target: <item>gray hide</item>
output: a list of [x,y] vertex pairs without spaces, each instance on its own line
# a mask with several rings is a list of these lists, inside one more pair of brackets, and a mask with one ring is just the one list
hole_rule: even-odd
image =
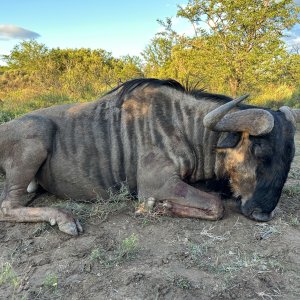
[[220,106],[220,102],[203,98],[197,99],[191,95],[167,86],[153,86],[149,85],[140,86],[127,93],[121,103],[118,89],[94,102],[59,106],[38,110],[0,126],[0,167],[6,176],[6,183],[2,198],[2,220],[25,222],[48,221],[53,225],[57,224],[62,231],[75,235],[82,230],[78,220],[66,212],[51,208],[24,208],[19,203],[19,199],[25,192],[31,181],[35,178],[44,189],[61,197],[83,200],[106,196],[106,190],[110,187],[117,187],[123,182],[127,183],[131,191],[136,191],[140,199],[153,198],[157,201],[169,201],[165,207],[171,207],[170,203],[174,204],[173,213],[183,216],[192,216],[214,220],[222,217],[223,207],[218,197],[203,192],[192,187],[188,183],[214,178],[217,173],[215,169],[221,163],[217,162],[216,147],[219,141],[224,138],[224,133],[213,131],[204,127],[203,120],[207,113]]

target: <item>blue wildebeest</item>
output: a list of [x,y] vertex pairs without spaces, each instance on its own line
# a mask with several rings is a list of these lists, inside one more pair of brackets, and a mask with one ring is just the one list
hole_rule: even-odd
[[136,79],[123,84],[95,102],[87,103],[62,105],[35,111],[0,126],[0,168],[6,177],[5,186],[2,195],[0,221],[32,222],[47,221],[52,225],[58,224],[59,229],[69,234],[76,235],[83,230],[77,219],[67,212],[55,208],[23,207],[20,203],[20,197],[26,193],[26,188],[30,193],[36,189],[35,181],[46,190],[58,196],[79,199],[92,199],[98,197],[106,197],[106,189],[126,181],[131,191],[135,191],[140,199],[149,199],[151,205],[174,215],[215,220],[223,216],[223,206],[219,197],[191,186],[194,182],[227,179],[234,194],[241,199],[241,213],[255,220],[266,221],[270,219],[277,204],[287,177],[294,154],[294,136],[296,123],[300,118],[299,111],[284,107],[277,111],[239,104],[245,97],[234,100],[225,96],[206,93],[201,91],[188,92],[175,80]]

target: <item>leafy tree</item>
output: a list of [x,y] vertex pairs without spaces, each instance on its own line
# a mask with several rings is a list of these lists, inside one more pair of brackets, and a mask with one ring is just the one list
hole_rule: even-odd
[[45,45],[37,43],[36,41],[25,41],[14,47],[10,54],[5,56],[4,58],[8,65],[7,70],[14,74],[4,74],[5,80],[2,80],[2,85],[24,88],[24,84],[20,86],[20,82],[24,83],[24,78],[30,77],[31,81],[26,80],[25,85],[30,85],[35,89],[54,94],[64,94],[72,97],[88,99],[92,98],[129,79],[144,76],[141,67],[141,61],[138,57],[132,56],[128,56],[118,59],[114,58],[111,53],[101,49],[92,50],[88,48],[72,49],[59,49],[61,48],[48,49]]
[[9,55],[3,55],[2,58],[7,64],[10,69],[16,69],[26,71],[36,71],[39,66],[41,60],[44,56],[48,54],[48,48],[43,44],[41,44],[34,40],[24,41],[14,47]]
[[137,56],[133,56],[128,55],[121,57],[116,65],[118,72],[116,71],[115,77],[118,79],[119,83],[124,82],[130,79],[135,78],[143,77],[144,75],[142,69],[142,63],[141,59]]
[[171,55],[172,49],[175,44],[172,37],[156,36],[151,41],[144,51],[143,50],[142,55],[146,62],[145,68],[145,72],[148,77],[167,77],[165,72],[168,65],[171,61]]
[[[220,82],[228,83],[232,96],[249,87],[249,83],[253,88],[256,81],[267,82],[288,74],[281,71],[281,66],[290,61],[282,38],[286,30],[291,28],[298,20],[299,9],[292,0],[277,1],[273,0],[238,0],[234,1],[228,0],[190,0],[186,7],[179,6],[177,16],[184,18],[191,22],[195,31],[194,37],[189,38],[175,34],[170,19],[164,24],[171,40],[176,35],[176,43],[181,45],[182,51],[192,53],[190,49],[194,49],[199,55],[197,60],[198,66],[203,66],[204,74],[218,76]],[[152,57],[163,57],[155,47],[156,43],[152,42],[145,52],[151,50],[157,54]],[[211,62],[206,59],[208,56]]]

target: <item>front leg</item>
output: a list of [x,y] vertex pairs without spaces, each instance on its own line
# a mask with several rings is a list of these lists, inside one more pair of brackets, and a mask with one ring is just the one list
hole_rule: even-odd
[[214,195],[204,192],[193,187],[188,184],[181,179],[172,161],[165,159],[159,155],[155,155],[153,161],[139,168],[138,181],[138,195],[140,199],[143,199],[147,202],[150,198],[150,206],[153,205],[159,212],[184,217],[192,217],[211,220],[217,220],[223,217],[224,210],[221,199]]

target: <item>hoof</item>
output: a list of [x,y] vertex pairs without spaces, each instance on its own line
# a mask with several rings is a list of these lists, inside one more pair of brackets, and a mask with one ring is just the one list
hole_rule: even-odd
[[59,230],[70,235],[76,236],[83,232],[83,229],[78,219],[77,219],[71,214],[67,212],[59,210],[57,215],[53,218],[50,218],[49,222],[53,227],[56,223],[58,226]]
[[59,230],[70,235],[77,236],[84,231],[81,225],[77,219],[74,219],[73,222],[70,222],[62,224],[58,224],[58,226]]

